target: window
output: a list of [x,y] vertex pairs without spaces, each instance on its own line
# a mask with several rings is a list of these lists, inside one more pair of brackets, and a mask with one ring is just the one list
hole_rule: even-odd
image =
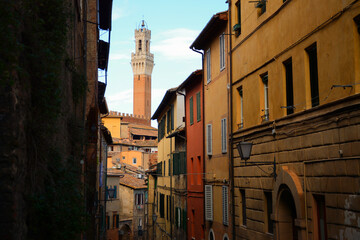
[[123,156],[122,158],[124,161],[125,157],[125,156]]
[[212,155],[212,124],[208,124],[207,127],[207,153],[208,155]]
[[212,189],[212,185],[205,185],[205,220],[210,221],[214,220],[213,219],[213,202]]
[[233,31],[235,31],[235,35],[238,36],[241,34],[241,2],[240,0],[235,3],[236,7],[237,18],[237,22],[233,27]]
[[142,49],[142,41],[140,39],[138,45],[139,43],[138,48],[138,50],[141,51]]
[[163,176],[167,175],[166,174],[166,163],[164,160],[163,165]]
[[243,107],[243,88],[241,85],[238,89],[239,94],[240,98],[240,123],[238,127],[241,128],[245,127],[244,126],[244,122]]
[[215,236],[213,231],[214,230],[210,229],[209,236],[209,240],[215,240]]
[[223,223],[224,225],[228,225],[229,221],[228,216],[229,209],[228,208],[228,186],[222,186],[222,200],[223,216]]
[[119,215],[118,214],[114,214],[113,217],[113,226],[111,227],[115,228],[119,228]]
[[328,239],[327,236],[327,229],[326,216],[326,212],[325,197],[322,195],[314,195],[315,205],[315,211],[314,215],[316,219],[314,219],[315,223],[317,226],[313,228],[317,229],[318,237],[319,240],[324,240]]
[[142,227],[142,220],[143,219],[139,218],[138,226],[141,227]]
[[227,151],[227,119],[225,118],[223,119],[221,119],[221,139],[222,153],[226,153]]
[[245,190],[243,189],[240,190],[241,200],[241,207],[242,205],[241,212],[241,224],[244,226],[246,226],[246,201]]
[[167,132],[168,134],[171,130],[171,110],[170,108],[167,112]]
[[177,228],[180,228],[181,224],[181,208],[178,208],[178,206],[175,210],[175,224]]
[[294,106],[293,108],[294,103],[293,94],[293,81],[292,62],[292,58],[290,58],[283,63],[285,69],[286,87],[286,105],[287,115],[292,114],[294,111]]
[[166,206],[167,204],[166,210],[167,208],[166,213],[166,219],[169,220],[169,215],[170,209],[169,211],[170,206],[169,201],[169,196],[166,196]]
[[160,218],[164,218],[164,194],[160,194]]
[[262,120],[264,121],[268,121],[269,119],[269,109],[268,92],[268,73],[266,73],[260,76],[263,84],[264,94],[264,108],[263,110],[264,114],[262,116]]
[[311,101],[312,107],[315,107],[319,105],[319,93],[318,78],[318,74],[317,55],[317,47],[316,42],[306,49],[308,56],[309,65],[310,83]]
[[110,216],[106,216],[106,229],[109,230],[110,228]]
[[190,107],[189,105],[190,117],[190,125],[194,124],[193,123],[193,97],[191,96],[189,100],[189,103]]
[[133,158],[133,164],[136,164],[137,160],[136,158]]
[[219,38],[220,46],[220,70],[223,70],[225,67],[225,35],[224,33],[220,35],[220,40]]
[[158,140],[160,143],[160,141],[165,135],[165,118],[167,117],[163,117],[160,121],[158,127]]
[[272,208],[272,193],[270,192],[264,192],[265,200],[264,212],[266,213],[266,217],[265,222],[266,232],[271,233],[273,233],[273,222],[271,218],[271,215],[273,211]]
[[360,14],[358,15],[357,16],[353,18],[354,22],[355,22],[358,33],[360,33]]
[[144,197],[143,193],[139,193],[135,194],[135,204],[138,205],[143,205],[144,203]]
[[206,66],[207,70],[206,68],[207,78],[207,83],[210,83],[211,79],[211,53],[209,48],[206,53]]
[[171,108],[171,130],[174,130],[174,106],[172,103]]
[[197,112],[197,122],[201,121],[201,96],[199,91],[197,94],[196,92],[196,96]]

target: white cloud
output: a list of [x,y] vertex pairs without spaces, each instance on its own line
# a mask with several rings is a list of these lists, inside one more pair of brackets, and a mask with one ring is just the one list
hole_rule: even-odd
[[116,6],[113,6],[112,11],[112,21],[114,21],[121,18],[128,16],[129,14],[128,9],[127,11],[126,7],[121,8]]
[[116,104],[116,102],[120,103],[131,103],[132,105],[133,97],[133,90],[131,89],[126,89],[128,90],[120,91],[112,95],[106,97],[107,102],[111,104]]
[[128,54],[116,53],[110,53],[109,60],[130,60],[130,56]]
[[152,47],[152,52],[160,54],[168,58],[185,59],[194,58],[198,58],[198,54],[194,52],[189,48],[192,43],[197,36],[198,35],[198,31],[182,28],[170,30],[165,31],[154,37],[154,39],[159,39]]

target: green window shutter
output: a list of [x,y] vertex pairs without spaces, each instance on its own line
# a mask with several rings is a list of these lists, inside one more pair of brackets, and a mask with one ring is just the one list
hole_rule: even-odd
[[201,100],[200,93],[199,91],[196,95],[197,112],[197,122],[201,121]]
[[174,105],[171,105],[171,130],[174,130]]
[[178,227],[178,208],[176,208],[175,213],[175,223],[177,229]]
[[171,118],[170,120],[171,111],[170,109],[167,113],[167,132],[168,134],[171,130],[171,120],[170,122]]
[[187,218],[186,214],[187,216],[186,211],[184,208],[183,212],[182,216],[183,214],[183,223],[182,223],[184,231],[186,231],[187,225]]
[[193,123],[193,97],[190,97],[189,102],[190,108],[189,106],[190,114],[190,125],[194,124]]
[[171,159],[169,159],[168,164],[168,168],[169,176],[171,176],[171,163],[170,165]]

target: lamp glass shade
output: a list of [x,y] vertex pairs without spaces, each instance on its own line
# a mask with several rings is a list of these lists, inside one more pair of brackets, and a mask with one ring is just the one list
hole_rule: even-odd
[[157,219],[157,215],[155,214],[152,215],[153,222],[156,222]]
[[242,160],[247,160],[249,159],[251,154],[252,144],[251,142],[241,142],[237,144],[237,148],[240,156]]
[[108,191],[108,194],[109,198],[114,198],[115,196],[115,189],[114,188],[106,190]]

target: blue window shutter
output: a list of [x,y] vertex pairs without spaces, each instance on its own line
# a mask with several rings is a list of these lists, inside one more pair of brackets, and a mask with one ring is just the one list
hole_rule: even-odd
[[114,197],[116,200],[117,196],[117,186],[114,186],[114,190],[115,192]]

